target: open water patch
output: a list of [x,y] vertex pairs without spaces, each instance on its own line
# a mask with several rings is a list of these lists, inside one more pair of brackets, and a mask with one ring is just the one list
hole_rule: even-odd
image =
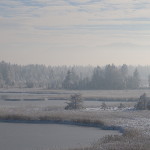
[[113,134],[120,134],[116,131],[108,130],[102,130],[98,128],[92,127],[81,126],[65,124],[55,124],[54,122],[50,124],[51,123],[46,122],[41,124],[37,123],[26,123],[24,122],[20,123],[16,121],[15,123],[7,122],[0,122],[0,130],[1,132],[0,137],[0,141],[1,149],[6,150],[17,150],[15,149],[24,150],[34,150],[41,149],[65,148],[76,148],[84,146],[90,146],[91,143],[107,135]]

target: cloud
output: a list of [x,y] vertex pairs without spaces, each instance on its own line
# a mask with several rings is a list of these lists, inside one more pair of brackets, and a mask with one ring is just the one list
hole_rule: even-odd
[[91,31],[96,30],[94,31],[101,30],[107,30],[105,31],[111,30],[115,31],[119,30],[120,32],[120,30],[127,31],[138,31],[142,30],[143,31],[148,30],[149,32],[150,28],[150,23],[148,24],[124,24],[120,25],[119,23],[119,25],[117,24],[107,25],[109,24],[100,25],[102,24],[94,25],[81,25],[67,26],[63,27],[59,26],[40,26],[35,28],[35,29],[44,30],[50,30],[54,31],[65,30],[87,30]]
[[[117,49],[119,49],[126,46],[118,43],[132,43],[128,45],[128,49],[137,49],[138,46],[132,46],[137,44],[142,45],[139,50],[143,51],[142,50],[143,45],[149,45],[150,35],[150,3],[145,0],[76,0],[56,0],[58,1],[50,0],[0,0],[0,47],[1,51],[8,49],[16,50],[21,51],[21,50],[36,51],[41,53],[42,50],[48,50],[53,53],[61,50],[62,53],[67,54],[70,50],[73,52],[78,50],[78,55],[80,50],[81,51],[89,53],[89,57],[92,52],[88,52],[90,51],[99,50],[99,48],[103,48],[108,52],[111,48],[111,46]],[[104,45],[109,45],[104,48],[103,46]],[[95,54],[93,54],[94,58]]]
[[[55,1],[51,0],[25,0],[27,1],[21,0],[2,0],[0,3],[0,16],[4,22],[4,18],[15,18],[13,21],[19,22],[20,21],[26,25],[26,26],[38,29],[54,29],[59,31],[61,29],[67,30],[71,28],[82,29],[108,29],[117,30],[115,29],[121,30],[119,29],[126,30],[137,30],[141,29],[145,30],[149,30],[148,26],[150,19],[149,15],[150,11],[149,9],[150,3],[144,0],[145,1],[139,0],[141,1],[129,0],[124,1],[116,0],[75,0],[77,1],[69,0],[59,0]],[[140,27],[141,22],[143,24]],[[134,25],[137,24],[137,27]],[[140,5],[140,10],[139,8]]]

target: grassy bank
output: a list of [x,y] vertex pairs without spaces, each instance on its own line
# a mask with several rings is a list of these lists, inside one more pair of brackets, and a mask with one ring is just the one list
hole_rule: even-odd
[[125,132],[121,135],[110,135],[106,136],[103,138],[94,143],[92,143],[90,147],[81,148],[77,149],[71,149],[74,150],[149,150],[150,144],[150,136],[147,136],[143,134],[137,130],[131,129],[127,129],[129,130],[125,130]]
[[33,112],[29,114],[30,113],[21,113],[15,112],[11,113],[7,112],[0,113],[0,122],[4,122],[23,123],[50,123],[65,124],[69,124],[82,126],[97,127],[106,130],[117,130],[121,132],[123,132],[123,130],[121,127],[107,124],[103,119],[103,118],[94,115],[94,113],[83,112],[71,111],[60,111],[62,112],[57,112],[41,113],[43,112],[37,113],[38,112],[33,113]]
[[[121,118],[125,120],[129,119],[130,118],[139,116],[139,115],[144,117],[148,115],[149,113],[148,111],[138,112],[128,112],[116,113],[104,112],[98,113],[94,112],[70,111],[63,111],[37,112],[39,111],[27,112],[21,111],[16,109],[16,111],[13,110],[13,112],[3,111],[0,112],[0,120],[3,121],[18,121],[22,122],[23,121],[34,123],[34,121],[41,122],[45,123],[45,121],[53,121],[56,123],[72,123],[78,125],[82,125],[93,126],[95,125],[99,127],[117,127],[113,125],[113,124],[112,120],[116,118]],[[87,147],[77,148],[79,149],[72,149],[75,150],[149,150],[150,144],[150,136],[144,134],[140,131],[133,129],[128,129],[126,128],[122,135],[112,135],[106,136],[98,141],[91,144],[91,146]],[[108,129],[114,129],[112,128],[105,128]],[[108,119],[103,119],[106,118]],[[116,129],[118,128],[113,128]]]
[[[14,121],[18,122],[43,123],[60,123],[69,124],[84,125],[88,126],[105,127],[107,127],[103,129],[119,129],[118,126],[120,126],[126,129],[123,135],[109,136],[107,136],[92,144],[91,145],[90,147],[86,148],[81,148],[77,150],[149,150],[150,144],[150,136],[144,133],[150,133],[150,127],[149,125],[150,121],[149,117],[150,113],[150,111],[112,111],[106,110],[91,112],[85,110],[73,111],[65,110],[61,110],[53,111],[53,109],[47,109],[47,105],[46,108],[42,107],[39,108],[31,106],[28,107],[0,107],[0,120],[3,121]],[[135,130],[127,130],[132,127]],[[136,130],[141,130],[139,131]]]

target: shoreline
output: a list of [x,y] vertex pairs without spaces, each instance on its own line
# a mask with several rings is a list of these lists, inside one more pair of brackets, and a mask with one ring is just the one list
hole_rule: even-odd
[[77,121],[60,120],[14,120],[0,119],[0,123],[17,123],[18,125],[18,123],[22,124],[20,123],[29,124],[53,124],[72,125],[77,126],[90,127],[99,128],[103,130],[113,130],[117,131],[121,133],[124,133],[125,129],[122,127],[121,126],[107,125],[96,123],[91,123],[89,122],[85,123]]

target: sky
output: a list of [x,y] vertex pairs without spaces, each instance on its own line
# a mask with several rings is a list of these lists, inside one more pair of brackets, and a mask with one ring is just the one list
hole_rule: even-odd
[[150,65],[150,0],[0,0],[0,61],[4,60],[4,61],[12,63],[25,65],[30,64],[61,65],[94,65],[92,66],[111,64],[120,65],[124,64],[131,65]]

